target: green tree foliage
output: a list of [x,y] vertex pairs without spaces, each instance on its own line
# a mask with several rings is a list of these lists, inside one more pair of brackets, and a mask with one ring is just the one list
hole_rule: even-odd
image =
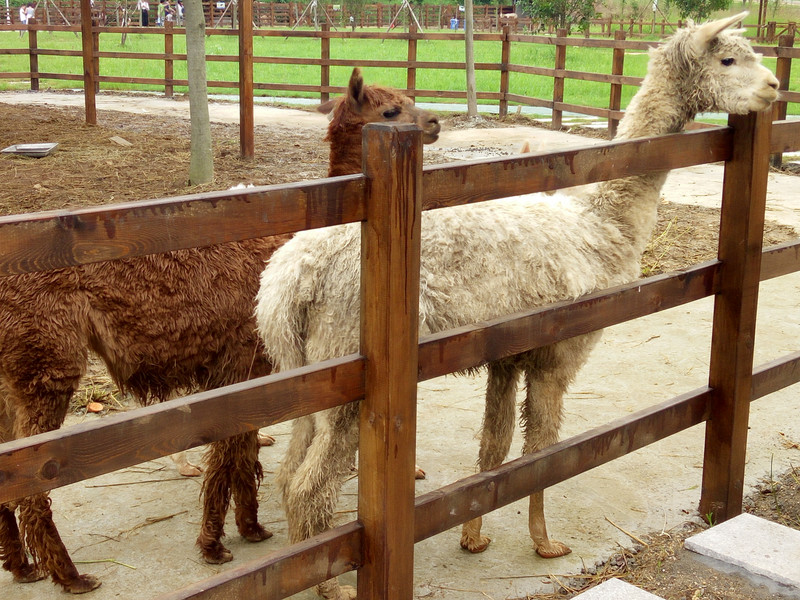
[[731,7],[731,0],[671,0],[670,3],[678,9],[682,18],[688,17],[697,20],[703,20],[708,18],[713,12],[727,10]]
[[535,21],[539,21],[545,25],[552,25],[556,27],[570,29],[574,27],[585,28],[589,26],[589,20],[593,18],[595,14],[594,0],[518,0],[517,9],[528,15]]

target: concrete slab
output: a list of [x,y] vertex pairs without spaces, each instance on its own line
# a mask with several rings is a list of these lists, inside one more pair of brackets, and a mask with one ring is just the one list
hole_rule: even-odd
[[662,598],[640,589],[619,579],[610,579],[602,584],[576,596],[577,599],[584,600],[656,600]]
[[800,531],[745,513],[685,540],[685,547],[694,552],[740,568],[751,574],[765,577],[779,584],[793,588],[800,593]]

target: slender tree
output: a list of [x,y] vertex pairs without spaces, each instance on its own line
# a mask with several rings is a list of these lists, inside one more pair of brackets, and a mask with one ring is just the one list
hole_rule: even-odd
[[474,52],[473,27],[473,0],[465,0],[465,51],[466,73],[467,113],[469,118],[474,118],[478,116],[477,107],[476,84],[475,77]]
[[205,19],[202,0],[185,0],[185,20],[191,128],[189,179],[190,186],[210,182],[213,178],[214,172],[208,104],[207,81],[205,59]]

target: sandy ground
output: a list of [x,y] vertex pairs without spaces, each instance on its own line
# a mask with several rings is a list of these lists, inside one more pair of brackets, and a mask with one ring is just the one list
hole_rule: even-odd
[[[527,502],[514,503],[485,517],[483,526],[494,542],[484,554],[470,556],[458,547],[459,527],[416,545],[416,596],[422,599],[516,598],[554,589],[554,578],[579,572],[634,542],[621,529],[636,535],[671,529],[688,520],[695,520],[700,491],[704,428],[699,426],[551,488],[545,494],[550,535],[570,545],[573,553],[547,562],[533,553],[527,531]],[[277,445],[260,451],[267,475],[261,490],[261,520],[276,536],[256,546],[237,537],[231,516],[227,543],[236,559],[225,566],[204,565],[193,545],[200,518],[199,480],[179,478],[167,458],[53,491],[58,528],[80,569],[100,576],[104,585],[89,596],[93,600],[149,598],[229,568],[286,544],[286,525],[271,479],[287,442],[288,424],[268,429],[277,439]],[[566,398],[563,439],[706,384],[713,303],[708,299],[608,329]],[[474,472],[483,404],[483,377],[445,377],[420,384],[417,461],[429,476],[416,484],[421,495]],[[752,404],[745,494],[762,478],[784,471],[799,461],[800,424],[796,408],[798,393],[796,385]],[[800,276],[792,275],[762,285],[755,353],[757,365],[796,350],[800,332],[798,316]],[[435,146],[449,156],[464,157],[517,151],[525,139],[536,139],[541,150],[592,142],[534,128],[449,130]],[[663,195],[669,200],[718,207],[723,169],[714,165],[680,170],[670,176]],[[800,201],[796,178],[771,173],[767,217],[800,229]],[[6,572],[0,573],[0,597],[18,600],[45,600],[65,597],[48,581],[15,586]],[[259,107],[256,123],[274,123],[276,127],[324,127],[324,117],[309,112]],[[159,102],[169,102],[170,110],[188,110],[188,103],[133,98],[125,110],[160,111]],[[355,480],[345,486],[340,516],[343,523],[353,517]],[[213,105],[212,120],[238,119],[238,106]],[[118,99],[98,97],[98,108],[121,108]],[[58,95],[62,102],[81,102],[83,97]],[[515,439],[511,454],[518,455],[522,441]],[[57,102],[43,93],[36,101]],[[0,102],[14,101],[0,92]],[[295,597],[316,598],[309,591]]]

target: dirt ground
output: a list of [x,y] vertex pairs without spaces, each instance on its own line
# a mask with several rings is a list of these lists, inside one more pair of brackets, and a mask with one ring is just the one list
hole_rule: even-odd
[[[140,115],[101,111],[98,126],[84,126],[82,109],[0,104],[0,147],[25,142],[60,141],[60,149],[44,160],[2,155],[0,161],[3,184],[0,190],[0,215],[130,201],[227,188],[239,183],[272,184],[323,177],[327,168],[327,147],[321,140],[324,133],[299,135],[291,129],[256,126],[256,160],[242,160],[239,156],[237,125],[213,124],[215,179],[211,184],[189,189],[185,181],[189,158],[189,122],[163,115]],[[582,575],[552,577],[554,593],[532,595],[527,598],[567,598],[609,577],[620,577],[666,599],[765,600],[781,596],[731,575],[724,575],[691,558],[681,546],[685,537],[703,527],[690,517],[694,507],[686,506],[686,524],[665,531],[655,522],[649,536],[631,536],[631,545],[597,565],[588,565]],[[650,275],[671,270],[714,257],[719,214],[717,209],[669,203],[660,206],[658,231],[643,261],[643,270]],[[793,469],[763,483],[759,491],[747,499],[746,511],[800,529],[800,471]],[[109,410],[124,410],[127,406],[97,368],[76,398],[74,411],[81,414],[90,400],[101,400]],[[793,228],[769,222],[765,234],[765,246],[796,238]],[[451,159],[434,150],[426,152],[426,163],[436,163]],[[444,129],[465,126],[462,118],[444,120]],[[110,139],[117,135],[133,145],[120,145]]]

